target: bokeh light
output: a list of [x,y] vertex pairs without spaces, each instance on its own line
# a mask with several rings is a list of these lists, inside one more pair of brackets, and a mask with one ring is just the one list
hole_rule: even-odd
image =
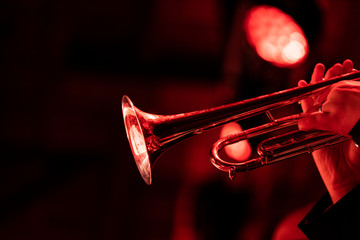
[[[230,157],[238,161],[243,161],[248,160],[251,154],[251,147],[248,141],[244,140],[239,142],[229,145],[224,148],[225,153]],[[229,123],[223,126],[221,130],[220,136],[221,138],[234,134],[243,132],[242,128],[241,127],[238,123],[234,122],[233,123]]]
[[308,53],[308,43],[304,34],[301,28],[292,17],[275,7],[264,5],[257,6],[250,9],[245,17],[244,26],[248,42],[253,46],[261,58],[279,67],[293,67],[304,61]]

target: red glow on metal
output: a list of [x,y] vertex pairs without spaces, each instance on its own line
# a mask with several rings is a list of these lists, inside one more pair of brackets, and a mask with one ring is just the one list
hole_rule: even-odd
[[129,141],[130,145],[136,164],[141,175],[146,183],[150,185],[152,180],[151,177],[151,165],[148,152],[147,150],[147,146],[141,126],[137,116],[136,117],[136,112],[132,103],[130,99],[126,96],[124,96],[122,101],[122,105],[123,115],[126,133]]
[[[225,153],[230,157],[234,159],[239,161],[243,161],[248,160],[251,154],[251,147],[248,141],[244,140],[239,142],[229,145],[224,148]],[[240,133],[243,131],[241,127],[238,123],[233,122],[228,124],[224,125],[221,131],[220,136],[222,138],[232,134]]]
[[302,62],[306,57],[308,53],[308,44],[305,36],[301,28],[292,17],[275,7],[265,5],[261,5],[250,9],[245,19],[244,26],[248,41],[255,49],[261,58],[279,67],[292,67]]

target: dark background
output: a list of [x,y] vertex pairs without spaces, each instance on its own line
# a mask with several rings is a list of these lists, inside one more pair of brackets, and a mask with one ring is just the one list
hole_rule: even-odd
[[303,1],[270,1],[274,5],[291,15],[302,27],[309,41],[310,50],[307,60],[295,68],[277,68],[260,59],[246,41],[241,28],[244,14],[251,6],[268,2],[264,1],[170,0],[150,0],[144,1],[104,0],[72,1],[62,0],[6,0],[0,2],[1,143],[0,172],[0,239],[243,239],[269,239],[280,222],[290,213],[319,199],[325,190],[310,157],[306,156],[242,175],[233,181],[228,180],[226,174],[217,171],[208,160],[208,151],[218,136],[217,130],[189,139],[166,152],[154,168],[153,186],[147,186],[142,180],[133,161],[124,130],[121,111],[121,97],[125,94],[131,97],[137,107],[147,112],[167,114],[198,110],[295,86],[298,79],[309,79],[314,64],[321,61],[328,67],[349,57],[359,66],[359,2],[355,0]]

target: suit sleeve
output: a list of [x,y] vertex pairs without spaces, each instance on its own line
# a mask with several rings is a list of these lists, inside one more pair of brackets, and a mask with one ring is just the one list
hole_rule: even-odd
[[298,226],[309,239],[360,239],[360,184],[340,200],[333,206],[329,194],[324,195],[321,199],[298,225]]

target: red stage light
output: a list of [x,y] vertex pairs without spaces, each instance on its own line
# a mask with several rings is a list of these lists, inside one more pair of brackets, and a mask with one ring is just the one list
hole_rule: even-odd
[[255,49],[261,58],[279,67],[289,67],[294,66],[302,62],[306,57],[308,53],[308,44],[305,36],[301,28],[292,17],[275,7],[264,5],[254,7],[248,11],[248,13],[245,18],[244,27],[248,41]]
[[[225,153],[230,157],[234,159],[239,161],[243,161],[248,160],[251,154],[251,147],[248,141],[244,140],[239,142],[229,145],[224,148]],[[241,127],[238,123],[232,122],[234,123],[229,123],[223,126],[221,130],[220,137],[225,137],[229,135],[237,133],[241,133],[243,131]]]

